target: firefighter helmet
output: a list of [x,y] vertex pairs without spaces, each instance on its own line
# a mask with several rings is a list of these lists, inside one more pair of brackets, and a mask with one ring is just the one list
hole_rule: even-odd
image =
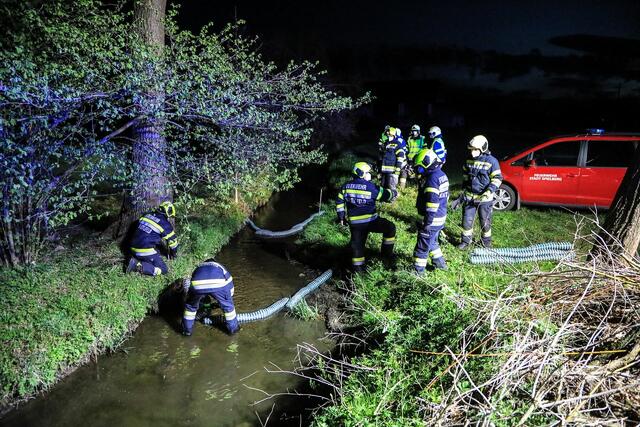
[[441,129],[437,126],[432,126],[429,130],[429,132],[428,133],[430,138],[435,138],[441,135],[442,134]]
[[415,157],[414,162],[415,166],[424,168],[425,170],[429,170],[434,168],[440,165],[441,161],[435,152],[431,149],[426,148],[419,151]]
[[368,163],[364,162],[356,162],[354,166],[353,171],[354,175],[355,175],[360,178],[365,178],[366,174],[371,172],[371,167]]
[[488,149],[488,141],[486,137],[482,135],[475,135],[470,141],[467,148],[470,150],[478,150],[482,153],[484,153],[489,150]]
[[166,201],[161,203],[159,207],[162,212],[168,217],[175,217],[176,212],[175,207],[172,202],[168,201]]
[[411,131],[417,131],[419,134],[420,130],[421,130],[419,125],[415,124],[411,127]]

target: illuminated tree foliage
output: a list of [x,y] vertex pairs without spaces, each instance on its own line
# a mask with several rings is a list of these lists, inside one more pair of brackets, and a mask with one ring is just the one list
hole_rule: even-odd
[[[33,262],[51,230],[89,212],[93,198],[102,195],[98,189],[125,189],[128,195],[139,203],[153,204],[142,199],[135,187],[153,176],[141,176],[132,151],[132,129],[145,122],[161,121],[166,142],[165,152],[149,152],[145,159],[153,164],[143,173],[153,175],[154,169],[168,177],[168,191],[187,203],[206,190],[209,197],[226,197],[230,188],[239,185],[249,190],[257,180],[276,191],[296,181],[296,167],[323,160],[323,153],[308,146],[314,122],[325,115],[356,107],[367,100],[342,97],[322,87],[315,63],[290,64],[281,70],[258,54],[256,41],[238,37],[232,26],[217,34],[208,26],[197,35],[179,29],[175,23],[176,10],[171,10],[165,23],[166,43],[162,49],[152,48],[133,29],[133,14],[124,10],[123,5],[107,6],[93,0],[31,2],[5,1],[0,7],[0,23],[6,34],[0,41],[0,170],[2,187],[0,261],[8,266]],[[145,105],[150,88],[162,93],[161,102]]]

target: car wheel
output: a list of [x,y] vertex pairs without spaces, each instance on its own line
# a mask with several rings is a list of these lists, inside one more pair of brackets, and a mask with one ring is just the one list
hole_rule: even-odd
[[504,185],[499,187],[495,194],[493,207],[495,210],[502,211],[511,210],[515,208],[516,204],[516,193],[510,186]]

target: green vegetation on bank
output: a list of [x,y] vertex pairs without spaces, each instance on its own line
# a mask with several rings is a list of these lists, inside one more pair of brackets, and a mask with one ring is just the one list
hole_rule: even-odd
[[115,349],[144,318],[148,311],[156,309],[160,293],[177,280],[189,275],[197,263],[214,254],[240,229],[248,211],[265,202],[270,192],[256,192],[248,205],[221,203],[200,206],[178,222],[177,231],[181,246],[178,258],[168,262],[170,270],[168,275],[153,278],[136,274],[123,274],[123,256],[117,244],[108,236],[100,237],[96,234],[80,238],[77,243],[63,242],[68,248],[53,253],[36,266],[13,269],[0,269],[0,281],[3,287],[0,302],[0,382],[1,386],[0,405],[4,406],[48,387],[68,371],[101,352]]
[[[472,266],[468,260],[469,253],[454,248],[460,236],[461,210],[449,212],[445,232],[447,242],[441,245],[450,270],[429,272],[420,278],[413,273],[413,251],[416,240],[416,222],[420,220],[414,206],[416,195],[416,188],[407,188],[393,204],[380,206],[380,213],[397,225],[397,269],[387,269],[379,257],[380,234],[370,235],[367,245],[368,271],[341,285],[350,292],[353,308],[350,312],[352,324],[361,325],[370,345],[369,350],[349,361],[355,368],[345,367],[350,374],[347,379],[331,377],[327,372],[325,379],[341,385],[334,390],[338,402],[321,410],[315,419],[315,425],[423,425],[429,412],[449,393],[462,393],[473,388],[472,378],[479,381],[488,376],[503,358],[499,357],[476,358],[464,367],[472,370],[467,377],[452,377],[451,368],[455,362],[448,352],[457,353],[463,348],[480,354],[484,349],[489,326],[479,322],[472,300],[493,300],[512,281],[534,269],[550,269],[553,263],[500,266]],[[559,210],[522,209],[518,211],[495,213],[493,227],[494,244],[498,247],[524,246],[545,241],[572,241],[576,226],[573,215]],[[336,224],[332,214],[313,222],[300,238],[310,254],[342,253],[344,258],[333,261],[345,268],[349,265],[348,249],[349,229]],[[508,418],[526,412],[528,404],[506,395],[503,401],[495,403],[497,409],[490,420],[497,424],[509,424]],[[345,155],[331,166],[331,185],[341,184],[347,179],[355,157]],[[462,332],[475,325],[482,333],[466,336]],[[452,182],[453,198],[460,189],[460,183]],[[468,414],[469,422],[478,414]]]

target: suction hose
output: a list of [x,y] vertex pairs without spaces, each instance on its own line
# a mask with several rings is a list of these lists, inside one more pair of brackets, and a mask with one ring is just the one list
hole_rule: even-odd
[[[237,318],[239,323],[247,323],[265,319],[277,313],[283,309],[289,300],[289,297],[285,297],[264,308],[247,313],[238,313]],[[224,315],[216,315],[214,316],[208,316],[203,319],[203,323],[208,325],[215,324],[224,324]]]
[[549,242],[521,248],[498,248],[494,249],[484,248],[477,248],[471,253],[470,260],[472,264],[512,263],[519,263],[536,261],[555,260],[560,260],[568,257],[573,258],[575,255],[572,249],[572,244],[568,242]]
[[[329,269],[315,279],[297,292],[292,298],[285,297],[275,302],[268,307],[247,313],[237,313],[238,322],[242,324],[265,319],[281,311],[285,306],[290,310],[309,294],[317,289],[331,278],[333,271]],[[224,315],[215,315],[213,316],[207,316],[203,318],[202,322],[207,325],[219,325],[224,324]]]
[[247,219],[246,222],[255,232],[256,236],[262,238],[284,238],[292,236],[297,234],[301,232],[304,228],[307,225],[316,217],[324,214],[323,210],[312,215],[304,221],[293,226],[290,229],[281,231],[274,231],[263,229],[257,226],[251,219]]
[[286,304],[287,309],[291,310],[304,298],[309,294],[314,291],[327,281],[332,277],[332,270],[330,269],[323,273],[311,282],[294,294],[289,300]]

